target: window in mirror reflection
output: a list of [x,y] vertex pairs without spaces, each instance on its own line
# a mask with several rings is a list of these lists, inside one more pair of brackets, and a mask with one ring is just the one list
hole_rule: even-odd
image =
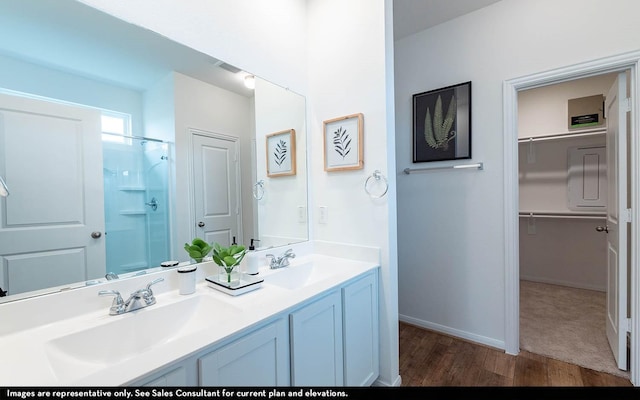
[[125,143],[125,138],[122,136],[128,136],[130,131],[129,127],[130,125],[130,116],[126,114],[112,113],[103,111],[101,117],[101,131],[103,132],[102,139],[104,141],[120,143]]

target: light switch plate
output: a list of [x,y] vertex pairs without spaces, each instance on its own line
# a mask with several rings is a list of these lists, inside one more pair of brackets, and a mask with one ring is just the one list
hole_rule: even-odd
[[301,223],[306,223],[307,221],[307,216],[306,207],[304,206],[298,206],[298,222]]
[[319,223],[323,224],[327,224],[328,222],[328,207],[326,206],[320,206],[319,209]]

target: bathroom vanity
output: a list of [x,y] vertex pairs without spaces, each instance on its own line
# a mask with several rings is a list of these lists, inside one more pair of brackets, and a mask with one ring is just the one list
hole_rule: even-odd
[[126,293],[161,277],[166,280],[158,285],[155,305],[121,315],[109,315],[109,299],[97,295],[99,289],[89,287],[0,305],[0,310],[12,324],[0,329],[0,344],[5,362],[0,366],[0,386],[362,386],[371,385],[378,376],[379,360],[378,284],[379,266],[374,262],[357,261],[317,254],[296,257],[289,267],[273,270],[265,266],[259,270],[264,282],[259,289],[236,296],[217,291],[206,284],[204,277],[217,271],[214,263],[198,263],[198,283],[194,294],[179,295],[176,269],[118,282],[110,282],[108,288]]

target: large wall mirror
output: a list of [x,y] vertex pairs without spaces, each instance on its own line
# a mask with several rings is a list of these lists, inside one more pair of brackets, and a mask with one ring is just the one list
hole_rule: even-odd
[[155,33],[120,20],[74,0],[3,0],[0,6],[0,176],[6,184],[8,196],[0,198],[0,287],[5,294],[0,302],[137,275],[160,267],[164,261],[190,262],[183,245],[198,236],[209,242],[249,244],[253,238],[257,248],[281,247],[308,240],[307,201],[307,147],[304,97],[214,58],[174,42]]

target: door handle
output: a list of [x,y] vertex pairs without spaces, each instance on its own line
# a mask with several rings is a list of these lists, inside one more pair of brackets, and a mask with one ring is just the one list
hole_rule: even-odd
[[95,231],[91,233],[91,237],[95,239],[97,239],[101,237],[102,236],[101,232]]
[[598,226],[594,229],[596,229],[596,231],[600,232],[604,232],[608,233],[609,232],[608,230],[608,226]]
[[201,221],[197,223],[198,227],[202,227],[201,228],[205,226],[205,223]]

